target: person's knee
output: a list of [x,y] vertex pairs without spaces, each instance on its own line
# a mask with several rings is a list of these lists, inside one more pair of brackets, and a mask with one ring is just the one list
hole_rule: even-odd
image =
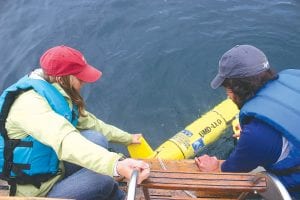
[[107,149],[108,147],[108,142],[104,135],[102,133],[92,130],[83,130],[85,131],[81,131],[81,134],[87,139],[94,143]]

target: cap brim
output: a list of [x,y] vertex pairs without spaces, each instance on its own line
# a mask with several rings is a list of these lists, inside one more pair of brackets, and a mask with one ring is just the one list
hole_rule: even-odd
[[213,89],[215,89],[221,86],[225,79],[225,78],[222,77],[218,74],[211,82],[211,84],[210,84]]
[[90,65],[87,64],[85,68],[80,72],[79,73],[74,75],[76,77],[82,81],[90,83],[97,81],[102,75],[102,72],[94,67]]

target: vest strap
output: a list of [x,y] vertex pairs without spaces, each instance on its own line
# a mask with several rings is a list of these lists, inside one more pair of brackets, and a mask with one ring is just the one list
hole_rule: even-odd
[[16,192],[16,188],[17,186],[15,178],[12,178],[7,181],[10,186],[9,196],[15,196]]

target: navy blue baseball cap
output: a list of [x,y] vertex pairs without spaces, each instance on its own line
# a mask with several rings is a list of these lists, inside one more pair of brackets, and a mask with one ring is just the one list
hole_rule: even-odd
[[253,46],[249,45],[238,45],[224,53],[219,62],[219,69],[218,73],[215,78],[211,82],[211,88],[215,89],[222,85],[222,84],[226,78],[241,78],[253,76],[258,74],[269,69],[270,67],[268,60],[265,54],[259,49]]

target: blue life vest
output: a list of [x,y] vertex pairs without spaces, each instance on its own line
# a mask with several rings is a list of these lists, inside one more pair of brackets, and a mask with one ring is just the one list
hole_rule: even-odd
[[45,98],[53,110],[64,117],[76,127],[78,120],[78,110],[76,106],[71,110],[68,103],[59,91],[51,84],[44,80],[29,78],[27,75],[5,90],[0,97],[0,134],[1,132],[0,141],[0,177],[6,180],[13,185],[20,184],[31,184],[39,188],[41,183],[56,175],[58,171],[58,158],[55,152],[52,148],[41,143],[32,137],[28,136],[22,139],[9,139],[5,127],[5,123],[11,106],[15,100],[21,93],[32,89]]
[[243,124],[250,118],[255,118],[263,121],[271,126],[281,133],[289,141],[290,151],[286,158],[268,167],[268,170],[276,174],[283,179],[288,175],[290,179],[283,180],[288,186],[295,186],[300,184],[300,110],[300,70],[292,69],[288,69],[279,73],[278,79],[269,82],[261,89],[257,93],[252,99],[245,103],[240,112],[240,123]]

